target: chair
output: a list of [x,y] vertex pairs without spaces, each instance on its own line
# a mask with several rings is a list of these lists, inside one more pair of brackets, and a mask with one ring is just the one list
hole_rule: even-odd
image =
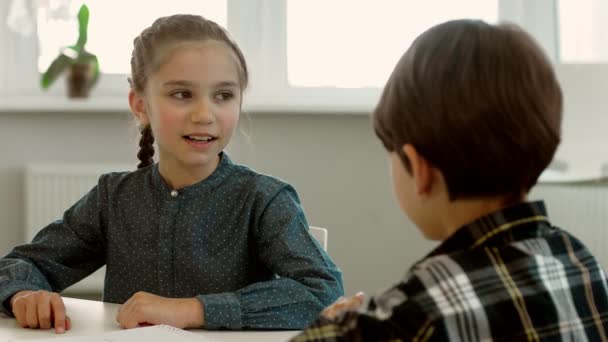
[[310,226],[310,233],[319,243],[325,251],[327,251],[327,247],[328,233],[327,229],[323,228]]

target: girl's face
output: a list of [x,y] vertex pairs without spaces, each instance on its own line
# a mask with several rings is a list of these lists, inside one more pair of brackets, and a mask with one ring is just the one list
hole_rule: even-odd
[[162,60],[158,68],[150,74],[143,98],[145,108],[143,115],[137,115],[143,124],[150,123],[159,151],[159,164],[162,170],[172,170],[168,172],[185,172],[189,174],[211,174],[219,162],[219,154],[226,146],[231,138],[239,117],[242,91],[239,80],[237,57],[227,45],[218,41],[210,40],[203,42],[196,42],[181,44],[169,50]]

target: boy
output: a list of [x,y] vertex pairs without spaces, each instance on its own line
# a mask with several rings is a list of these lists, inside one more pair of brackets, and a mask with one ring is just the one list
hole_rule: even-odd
[[355,311],[363,301],[361,296],[341,300],[326,309],[318,320],[294,340],[299,341],[453,340],[458,341],[515,340],[571,340],[592,341],[607,340],[608,316],[607,286],[604,273],[592,254],[574,237],[549,223],[543,202],[527,202],[526,195],[551,160],[560,141],[562,106],[561,90],[549,61],[532,38],[515,25],[491,25],[476,20],[455,20],[435,26],[418,37],[396,66],[374,113],[374,129],[390,155],[394,189],[401,208],[428,238],[442,241],[441,245],[415,265],[400,283],[371,301],[368,310],[362,313]]

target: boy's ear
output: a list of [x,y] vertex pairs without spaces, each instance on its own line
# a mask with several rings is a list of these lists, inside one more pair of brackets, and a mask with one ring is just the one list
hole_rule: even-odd
[[402,148],[410,163],[412,175],[416,185],[417,193],[421,195],[427,194],[431,191],[434,181],[434,176],[433,169],[430,163],[420,154],[418,152],[414,146],[410,144],[405,144]]
[[128,97],[129,101],[129,105],[133,114],[136,116],[142,126],[145,126],[149,124],[148,117],[146,111],[145,101],[144,97],[140,94],[131,89]]

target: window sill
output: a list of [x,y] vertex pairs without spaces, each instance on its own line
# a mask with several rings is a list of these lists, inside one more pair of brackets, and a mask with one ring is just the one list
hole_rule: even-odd
[[66,97],[50,96],[11,96],[0,99],[0,113],[19,113],[24,112],[31,113],[42,112],[81,113],[118,112],[126,112],[130,111],[126,97],[99,97],[83,99],[70,99]]
[[[84,99],[71,99],[66,97],[54,95],[46,96],[0,96],[0,114],[7,113],[73,113],[77,114],[114,113],[121,113],[130,112],[127,96],[95,96]],[[251,114],[314,114],[353,115],[369,115],[373,109],[372,104],[359,102],[351,103],[347,101],[336,100],[323,103],[313,103],[306,98],[289,101],[281,101],[256,100],[253,96],[245,99],[242,111]]]

